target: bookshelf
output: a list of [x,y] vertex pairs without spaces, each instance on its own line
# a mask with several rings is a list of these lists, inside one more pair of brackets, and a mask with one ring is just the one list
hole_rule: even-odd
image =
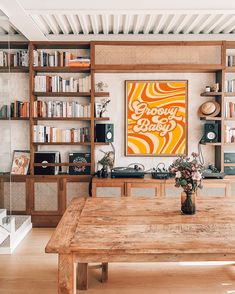
[[[227,98],[235,99],[235,92],[226,92],[224,87],[226,76],[235,74],[235,67],[226,67],[226,51],[235,49],[235,42],[212,41],[172,42],[111,42],[105,41],[95,42],[26,42],[22,43],[16,42],[12,43],[12,48],[29,48],[29,67],[19,67],[11,68],[11,72],[20,73],[29,73],[29,88],[31,105],[38,100],[60,99],[64,101],[70,101],[74,98],[78,101],[91,104],[91,112],[89,117],[34,117],[33,108],[31,107],[29,118],[11,118],[17,121],[26,121],[30,128],[30,152],[31,156],[30,169],[30,174],[26,176],[14,176],[11,180],[25,182],[26,188],[26,213],[32,214],[32,219],[35,226],[47,226],[56,225],[66,208],[67,188],[69,183],[89,182],[95,170],[95,149],[109,143],[95,142],[94,131],[96,122],[109,121],[109,117],[97,118],[94,113],[95,98],[109,97],[109,92],[96,92],[95,85],[96,73],[143,73],[143,78],[145,73],[214,73],[214,82],[218,82],[221,86],[220,92],[201,93],[201,96],[216,100],[221,106],[221,114],[214,118],[208,117],[200,117],[204,121],[214,121],[221,126],[221,142],[208,144],[215,147],[215,163],[218,168],[224,169],[224,151],[228,148],[234,148],[235,143],[224,143],[224,127],[227,122],[234,124],[235,118],[226,118],[224,112],[224,103]],[[75,147],[83,148],[91,153],[91,161],[88,165],[92,172],[88,175],[70,175],[65,173],[50,176],[34,175],[34,167],[41,165],[34,162],[34,153],[42,148],[46,150],[50,148],[55,148],[59,151],[66,147],[67,151]],[[43,124],[50,126],[61,124],[61,126],[69,124],[73,127],[85,124],[89,125],[91,129],[91,142],[33,142],[33,126]],[[76,77],[90,75],[91,79],[91,91],[69,92],[34,91],[34,80],[37,75],[63,76],[68,77],[72,75]],[[86,50],[89,54],[91,62],[89,66],[85,68],[80,66],[33,66],[34,50],[49,52],[56,51],[67,51]],[[36,196],[37,192],[36,185],[42,186],[47,184],[56,185],[57,205],[54,210],[37,210],[36,205]],[[61,162],[55,165],[66,168],[74,165],[63,158]],[[8,72],[9,68],[0,68],[0,73]],[[170,53],[175,46],[183,50],[174,50],[175,54]],[[137,60],[137,56],[143,56],[144,53],[145,59]],[[213,57],[214,53],[219,51],[219,57]],[[133,54],[139,49],[143,54]],[[6,181],[8,176],[2,176]],[[166,64],[161,63],[166,59]],[[200,55],[202,51],[201,47],[205,51]],[[181,56],[176,55],[180,52]]]

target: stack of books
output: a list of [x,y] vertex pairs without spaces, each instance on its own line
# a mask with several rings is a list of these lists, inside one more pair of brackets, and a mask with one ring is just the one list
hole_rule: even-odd
[[41,67],[47,66],[52,67],[72,67],[70,66],[79,67],[90,67],[90,58],[88,57],[79,57],[81,56],[75,57],[71,52],[67,51],[61,51],[55,50],[55,51],[51,53],[52,52],[49,53],[43,50],[34,50],[33,53],[33,65],[36,67],[40,66]]
[[72,77],[68,78],[70,79],[65,79],[59,76],[53,76],[43,75],[41,76],[35,76],[34,83],[34,88],[35,92],[90,92],[91,88],[91,81],[90,76],[85,76],[87,77],[77,79],[77,80]]
[[49,126],[39,125],[34,125],[33,134],[33,141],[36,143],[71,143],[82,142],[80,143],[86,142],[90,142],[90,127],[85,127],[77,129],[74,128],[70,129],[62,129]]
[[0,67],[20,67],[20,66],[24,67],[28,67],[29,63],[28,51],[26,50],[17,50],[19,51],[9,53],[5,51],[1,50],[0,51]]
[[235,92],[235,79],[231,79],[233,80],[226,80],[225,83],[225,92]]
[[39,101],[34,101],[34,107],[33,111],[34,115],[35,118],[39,117],[46,118],[51,118],[55,117],[60,118],[73,118],[86,117],[90,117],[91,115],[91,106],[90,104],[86,105],[82,105],[75,101],[71,102],[61,101],[45,101],[37,100]]
[[226,57],[226,64],[228,67],[235,66],[235,56],[233,55],[229,55],[227,56]]
[[225,118],[234,118],[235,116],[235,103],[234,103],[230,101],[231,102],[226,102],[225,105]]
[[0,118],[29,118],[29,102],[27,102],[15,101],[10,104],[10,106],[8,105],[3,105],[0,109]]

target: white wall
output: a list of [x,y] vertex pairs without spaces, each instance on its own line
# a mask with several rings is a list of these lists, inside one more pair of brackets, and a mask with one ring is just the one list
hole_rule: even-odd
[[[107,73],[103,74],[96,74],[96,82],[101,81],[105,81],[109,86],[110,95],[111,101],[108,107],[108,111],[107,115],[111,118],[110,122],[114,124],[114,144],[116,151],[116,166],[126,166],[131,163],[137,162],[144,164],[146,169],[152,168],[160,162],[164,162],[168,165],[172,162],[173,158],[161,157],[124,157],[125,127],[125,91],[124,86],[125,80],[148,80],[146,79],[155,80],[159,79],[162,80],[188,80],[188,146],[189,154],[198,150],[198,142],[202,136],[203,124],[199,119],[197,113],[199,107],[202,103],[211,98],[206,98],[200,97],[200,93],[203,92],[206,85],[212,85],[214,82],[214,74],[210,73],[132,73],[118,74]],[[201,146],[205,157],[206,163],[214,163],[214,147],[210,146]],[[98,149],[108,150],[112,147],[107,146],[103,146],[96,149],[96,161],[102,158],[103,154]]]

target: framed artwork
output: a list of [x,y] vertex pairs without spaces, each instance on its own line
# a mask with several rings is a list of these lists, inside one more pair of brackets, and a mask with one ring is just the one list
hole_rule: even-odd
[[126,93],[126,137],[125,156],[174,156],[187,154],[187,111],[188,81],[184,80],[164,80],[152,81],[125,81]]
[[12,175],[27,175],[29,167],[30,157],[30,152],[26,150],[15,150],[13,154],[13,158],[11,172]]

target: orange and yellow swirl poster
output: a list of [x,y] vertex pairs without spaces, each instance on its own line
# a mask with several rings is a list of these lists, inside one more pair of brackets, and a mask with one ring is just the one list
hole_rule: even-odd
[[126,81],[126,116],[127,120],[126,127],[126,156],[175,156],[185,154],[187,153],[187,81]]

